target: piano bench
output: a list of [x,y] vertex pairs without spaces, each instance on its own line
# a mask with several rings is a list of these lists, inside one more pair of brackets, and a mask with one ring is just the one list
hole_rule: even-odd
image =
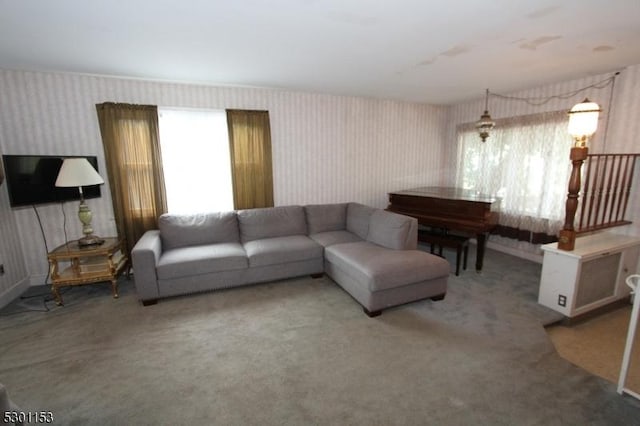
[[445,232],[438,232],[423,230],[418,231],[418,240],[430,244],[430,252],[434,255],[434,248],[438,246],[438,255],[443,258],[443,247],[452,248],[456,250],[456,271],[455,275],[458,276],[460,269],[460,259],[463,254],[463,269],[467,270],[467,265],[469,238],[464,236],[452,234]]

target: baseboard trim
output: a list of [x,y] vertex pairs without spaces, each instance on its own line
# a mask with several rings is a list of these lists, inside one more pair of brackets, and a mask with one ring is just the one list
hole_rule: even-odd
[[38,274],[36,275],[31,275],[29,279],[30,285],[31,286],[36,286],[49,285],[49,283],[47,283],[48,275],[49,274]]
[[631,298],[632,297],[628,296],[617,300],[579,315],[572,317],[566,317],[560,321],[560,324],[570,327],[575,325],[580,324],[593,318],[613,311],[627,306],[631,305]]
[[[543,260],[543,256],[541,254],[537,254],[528,252],[514,248],[508,247],[504,245],[488,241],[486,247],[510,255],[542,264]],[[472,241],[475,245],[476,243],[475,239],[470,241]]]
[[30,286],[30,282],[29,278],[24,278],[5,291],[0,295],[0,309],[6,306],[26,291]]
[[[496,243],[489,241],[486,243],[486,247],[493,250],[507,254],[537,263],[542,264],[543,262],[543,255],[528,252]],[[423,248],[423,252],[424,251],[430,252],[429,244],[418,241],[418,246]],[[469,239],[469,243],[475,246],[472,250],[475,253],[477,249],[477,239],[473,237]]]

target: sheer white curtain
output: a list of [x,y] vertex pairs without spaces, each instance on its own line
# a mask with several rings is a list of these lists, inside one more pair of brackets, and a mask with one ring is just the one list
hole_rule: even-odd
[[159,123],[159,134],[164,172],[168,212],[173,213],[195,213],[233,210],[233,199],[229,145],[226,110],[195,110],[158,107]]
[[496,120],[496,125],[486,142],[482,143],[472,123],[458,126],[458,159],[457,186],[501,197],[500,225],[540,233],[556,235],[563,225],[570,166],[569,153],[573,142],[567,132],[568,117],[565,111],[561,111]]

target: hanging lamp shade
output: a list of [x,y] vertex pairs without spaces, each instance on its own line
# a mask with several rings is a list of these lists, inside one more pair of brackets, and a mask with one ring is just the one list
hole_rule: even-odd
[[488,107],[489,89],[486,89],[485,109],[478,122],[476,122],[475,126],[483,143],[489,136],[490,130],[494,128],[495,124],[490,115],[488,111]]

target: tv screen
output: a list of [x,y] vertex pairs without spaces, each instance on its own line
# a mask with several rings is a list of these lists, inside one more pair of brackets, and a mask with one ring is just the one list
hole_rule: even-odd
[[[98,171],[96,156],[49,156],[27,155],[3,155],[3,160],[5,172],[5,178],[8,190],[11,206],[16,207],[49,203],[79,200],[80,196],[78,188],[72,187],[55,187],[55,183],[64,158],[86,158],[94,168]],[[99,184],[83,187],[84,199],[101,197],[101,190]]]

